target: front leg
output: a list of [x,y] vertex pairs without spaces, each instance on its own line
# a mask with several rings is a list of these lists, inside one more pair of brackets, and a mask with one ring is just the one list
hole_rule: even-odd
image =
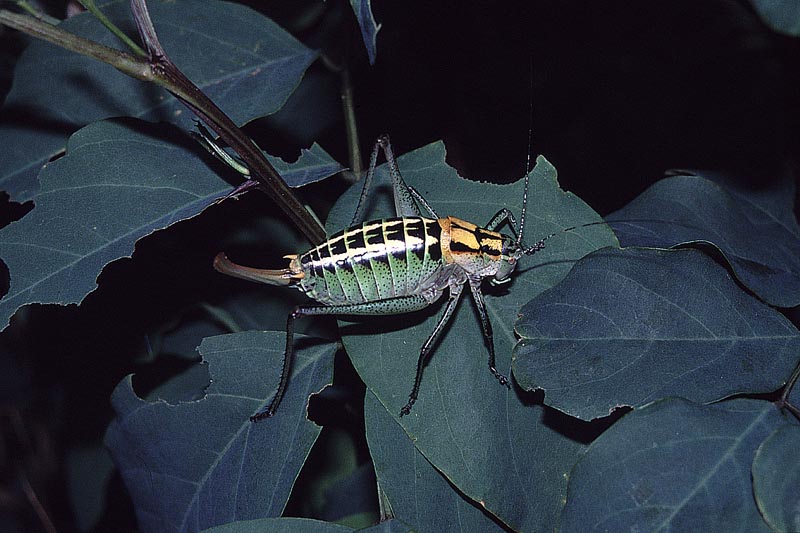
[[504,222],[508,221],[511,229],[515,236],[517,231],[515,218],[512,212],[506,208],[503,208],[494,215],[490,221],[486,224],[485,228],[491,231],[497,230]]
[[480,286],[481,280],[470,280],[469,282],[473,298],[476,304],[481,321],[485,341],[489,350],[489,358],[488,363],[491,373],[497,378],[501,385],[509,386],[509,379],[496,369],[495,354],[493,339],[493,334],[491,325],[485,305],[484,298]]

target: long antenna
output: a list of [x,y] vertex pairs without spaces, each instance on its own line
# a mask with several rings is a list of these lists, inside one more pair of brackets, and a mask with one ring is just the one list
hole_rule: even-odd
[[531,53],[529,57],[530,64],[529,65],[529,123],[527,144],[526,161],[525,173],[526,177],[530,172],[531,168],[530,164],[531,160],[532,132],[533,114],[533,57]]
[[541,239],[532,246],[524,249],[521,253],[523,255],[532,255],[545,248],[545,242],[549,239],[561,234],[582,228],[597,225],[606,225],[610,226],[614,221],[598,221],[579,225],[566,228],[550,234]]
[[587,227],[599,225],[605,225],[609,227],[613,230],[613,225],[618,224],[649,223],[654,224],[666,224],[670,226],[677,226],[694,229],[700,229],[698,226],[677,220],[637,219],[626,219],[622,220],[600,221],[582,224],[562,229],[556,232],[551,233],[540,240],[532,246],[522,249],[519,255],[532,255],[545,248],[545,242],[549,239],[564,233]]
[[527,195],[528,193],[531,155],[532,133],[533,111],[533,58],[532,53],[529,57],[529,123],[526,161],[524,179],[524,187],[522,211],[516,244],[521,248],[524,230],[527,207]]

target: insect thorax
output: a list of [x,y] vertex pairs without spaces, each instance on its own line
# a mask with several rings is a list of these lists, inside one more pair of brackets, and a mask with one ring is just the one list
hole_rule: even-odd
[[492,276],[497,272],[502,254],[504,237],[500,233],[482,228],[472,223],[453,217],[448,217],[439,220],[445,234],[449,234],[449,240],[444,243],[444,250],[445,261],[456,264],[466,271],[469,276],[482,278]]

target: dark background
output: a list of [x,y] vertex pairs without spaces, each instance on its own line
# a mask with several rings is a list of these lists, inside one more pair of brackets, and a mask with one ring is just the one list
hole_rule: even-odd
[[[509,182],[525,174],[530,133],[530,155],[543,154],[558,168],[560,183],[604,215],[623,206],[671,168],[711,169],[734,175],[754,187],[766,186],[786,166],[798,172],[798,83],[800,60],[798,41],[767,29],[746,0],[674,0],[667,2],[506,1],[502,2],[429,1],[407,2],[373,0],[373,10],[380,25],[376,65],[370,66],[348,1],[243,2],[271,17],[312,48],[321,48],[334,64],[346,64],[352,74],[360,146],[365,159],[377,134],[391,133],[396,153],[401,154],[442,138],[446,143],[449,163],[468,179]],[[250,217],[276,210],[263,195],[250,195],[139,242],[134,257],[109,265],[100,277],[100,288],[78,308],[27,308],[0,337],[0,530],[41,526],[25,495],[28,482],[61,532],[77,529],[77,520],[67,497],[68,473],[63,463],[67,450],[99,443],[112,414],[107,400],[114,386],[127,373],[138,371],[140,391],[185,368],[185,363],[169,359],[152,364],[137,363],[147,331],[175,317],[201,295],[209,300],[227,291],[247,290],[239,281],[223,281],[210,269],[210,258],[222,248],[222,234],[247,224]],[[249,125],[248,130],[265,150],[292,159],[315,139],[340,162],[347,164],[347,150],[339,98],[340,75],[317,63],[279,116]],[[96,531],[130,530],[135,524],[122,482],[115,475],[105,489],[105,507]],[[13,63],[25,44],[16,33],[0,29],[0,95],[5,95],[11,83]],[[336,179],[304,189],[303,195],[322,215],[347,184]],[[323,422],[361,434],[360,421],[322,414]],[[6,220],[17,218],[31,207],[5,203],[0,209]],[[336,380],[358,383],[341,357]],[[66,2],[49,1],[45,6],[53,16],[64,17]],[[246,262],[248,249],[239,250],[241,263]]]
[[[562,184],[603,213],[620,207],[671,168],[709,168],[740,175],[756,184],[769,180],[791,155],[796,161],[798,116],[798,42],[767,29],[746,1],[723,0],[652,2],[589,2],[560,0],[533,2],[374,2],[375,18],[384,25],[378,35],[378,56],[374,68],[365,64],[365,53],[351,55],[362,148],[366,152],[378,133],[389,132],[399,154],[440,138],[446,142],[450,162],[467,177],[484,180],[512,180],[524,174],[529,128],[532,132],[532,156],[543,153],[558,168]],[[325,146],[344,156],[340,124],[324,137]]]
[[[289,2],[242,1],[277,21],[312,48],[320,48],[337,63],[347,62],[352,72],[361,148],[367,155],[377,134],[390,133],[398,154],[442,138],[447,145],[450,163],[472,179],[503,181],[520,177],[524,172],[529,129],[532,133],[531,155],[544,154],[558,168],[562,183],[602,213],[620,207],[669,168],[704,168],[732,172],[759,184],[797,154],[799,59],[797,40],[774,33],[762,22],[746,0],[676,0],[668,2],[593,2],[553,0],[492,2],[373,2],[375,17],[382,26],[378,36],[376,65],[370,67],[348,2],[293,1]],[[273,128],[260,135],[273,136],[274,149],[290,155],[308,142],[311,130],[324,147],[341,161],[348,161],[341,113],[330,105],[338,90],[338,77],[318,64],[308,73],[324,79],[316,84],[317,100],[305,103],[308,118],[316,127]],[[22,45],[6,32],[3,42],[1,88],[8,88],[14,55]],[[63,17],[64,2],[49,1],[51,13]]]

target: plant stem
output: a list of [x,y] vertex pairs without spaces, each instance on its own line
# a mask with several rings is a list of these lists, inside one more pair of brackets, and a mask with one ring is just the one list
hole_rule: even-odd
[[43,12],[39,10],[35,7],[25,0],[17,0],[16,4],[22,9],[27,12],[34,17],[54,25],[59,23],[61,21],[58,19],[50,16]]
[[341,95],[348,149],[349,166],[357,181],[362,177],[363,170],[359,145],[359,141],[354,106],[353,88],[349,70],[346,66],[341,70],[341,78],[342,82]]
[[324,230],[318,222],[311,216],[278,173],[248,136],[241,131],[229,117],[177,68],[168,56],[160,43],[151,20],[144,0],[131,0],[131,7],[142,41],[148,52],[152,69],[163,81],[155,81],[167,88],[225,141],[244,161],[250,170],[251,178],[259,182],[267,193],[284,211],[313,244],[318,244],[327,239]]
[[94,0],[78,0],[84,8],[95,16],[101,23],[127,46],[136,56],[147,57],[146,52],[111,21],[104,14],[97,6]]
[[30,16],[21,15],[0,8],[0,23],[75,52],[104,62],[137,79],[154,83],[166,89],[188,107],[226,142],[245,162],[251,171],[251,175],[314,245],[326,239],[324,228],[312,217],[262,153],[242,130],[175,66],[161,46],[143,0],[131,0],[131,5],[141,38],[147,49],[148,58],[138,57],[83,38]]
[[147,81],[155,81],[146,60],[131,55],[125,52],[111,48],[65,31],[42,20],[30,16],[17,14],[0,8],[0,23],[25,33],[57,45],[77,53],[88,56],[111,65],[126,74],[137,79]]

